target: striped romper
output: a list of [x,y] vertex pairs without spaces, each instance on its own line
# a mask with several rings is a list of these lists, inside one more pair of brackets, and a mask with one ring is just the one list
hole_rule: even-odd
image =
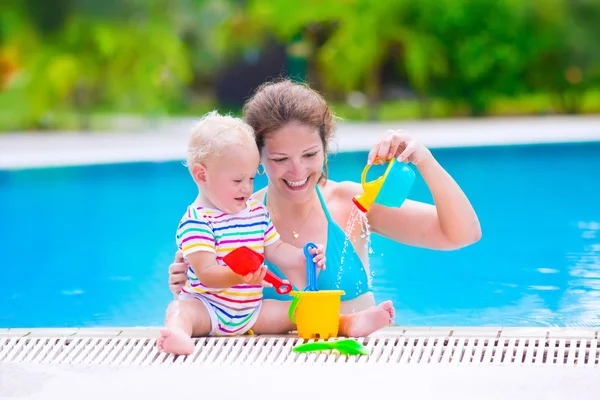
[[227,288],[213,288],[205,286],[198,279],[186,258],[190,254],[197,251],[207,251],[215,254],[217,263],[229,269],[222,258],[231,251],[243,245],[264,255],[264,247],[274,243],[280,238],[272,223],[266,207],[260,202],[250,197],[246,209],[236,214],[228,214],[219,210],[190,204],[178,227],[176,237],[177,246],[182,251],[188,265],[186,283],[181,292],[179,299],[194,298],[203,302],[208,310],[211,320],[211,329],[210,336],[229,336],[246,334],[256,322],[262,304],[263,292],[261,286],[242,284]]

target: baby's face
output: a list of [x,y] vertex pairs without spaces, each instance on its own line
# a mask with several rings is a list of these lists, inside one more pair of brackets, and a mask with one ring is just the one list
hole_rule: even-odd
[[204,193],[215,207],[227,213],[234,214],[244,210],[246,206],[247,201],[254,191],[254,180],[260,160],[258,149],[254,146],[234,145],[222,155],[218,157],[213,157],[207,161],[207,178],[205,186],[203,189]]

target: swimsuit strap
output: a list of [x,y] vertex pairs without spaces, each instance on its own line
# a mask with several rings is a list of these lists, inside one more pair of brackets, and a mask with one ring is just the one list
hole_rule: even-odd
[[321,204],[322,208],[323,209],[325,214],[329,224],[334,223],[331,216],[329,212],[326,204],[318,187],[319,186],[316,186],[316,190]]

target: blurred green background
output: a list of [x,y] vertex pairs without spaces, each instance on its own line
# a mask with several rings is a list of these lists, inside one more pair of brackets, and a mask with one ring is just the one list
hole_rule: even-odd
[[0,131],[55,129],[91,130],[108,129],[118,118],[155,118],[203,114],[214,107],[239,114],[241,105],[259,84],[281,75],[308,82],[326,96],[339,116],[348,120],[390,120],[498,115],[505,116],[600,112],[600,0],[401,0],[397,1],[343,0],[4,0],[0,6]]

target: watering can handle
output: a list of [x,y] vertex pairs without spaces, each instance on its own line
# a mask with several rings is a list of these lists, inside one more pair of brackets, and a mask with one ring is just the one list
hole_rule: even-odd
[[[363,170],[361,178],[361,184],[364,188],[366,176],[368,171],[373,164],[367,164]],[[389,160],[389,164],[384,174],[385,176],[389,170],[394,162],[396,158],[391,158],[393,159]],[[373,162],[374,163],[381,159],[378,157],[376,157]]]

